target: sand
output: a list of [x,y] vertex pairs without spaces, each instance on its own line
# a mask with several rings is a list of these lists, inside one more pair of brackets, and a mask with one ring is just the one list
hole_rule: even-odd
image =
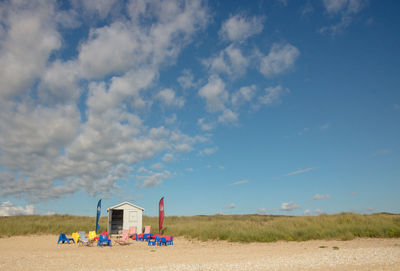
[[131,241],[129,245],[123,246],[113,243],[113,247],[85,247],[74,244],[57,244],[58,236],[50,235],[42,236],[22,236],[7,238],[0,238],[0,270],[143,270],[400,270],[400,239],[358,239],[350,241],[316,241],[294,242],[258,243],[243,244],[220,241],[192,241],[182,238],[176,238],[173,246],[163,247],[149,247],[146,242]]

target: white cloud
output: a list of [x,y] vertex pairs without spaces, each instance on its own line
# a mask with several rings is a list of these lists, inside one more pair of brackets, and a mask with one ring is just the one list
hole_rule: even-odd
[[200,151],[199,154],[201,156],[214,154],[218,149],[218,147],[215,147],[211,148],[206,148]]
[[290,176],[299,174],[303,173],[317,169],[317,167],[311,167],[313,168],[308,168],[297,170],[286,174],[283,176]]
[[265,93],[265,94],[259,97],[259,103],[263,105],[270,105],[276,103],[280,103],[281,101],[281,97],[287,93],[291,92],[290,91],[290,90],[286,88],[286,89],[281,86],[282,85],[278,85],[274,87],[269,87],[264,89]]
[[163,164],[161,163],[156,163],[152,165],[151,164],[151,168],[155,170],[162,170],[163,168]]
[[323,199],[327,199],[331,198],[331,195],[329,194],[324,195],[318,194],[317,194],[311,198],[313,199],[311,200]]
[[76,0],[72,0],[72,2],[76,9],[82,9],[88,14],[92,16],[98,16],[101,18],[105,18],[112,11],[112,7],[119,1],[115,0],[86,0],[80,1]]
[[207,123],[204,118],[200,118],[197,123],[203,131],[209,131],[213,129],[214,129],[215,125],[215,123]]
[[296,204],[292,201],[287,203],[282,203],[280,209],[282,211],[291,211],[301,208],[300,206]]
[[229,209],[233,209],[237,206],[236,205],[235,203],[232,203],[228,205],[223,208]]
[[232,186],[240,185],[248,183],[248,180],[242,180],[229,184]]
[[330,125],[331,124],[327,123],[323,125],[319,128],[324,131],[324,130],[328,130],[330,127]]
[[309,128],[304,128],[296,134],[299,136],[302,136],[308,132],[309,130]]
[[238,120],[238,114],[229,109],[225,109],[222,113],[218,118],[218,122],[224,124],[236,123]]
[[25,208],[21,206],[16,206],[9,201],[4,201],[6,202],[0,202],[0,216],[13,216],[28,215],[32,215],[36,213],[36,210],[34,206],[33,205],[29,205],[25,206]]
[[265,208],[259,208],[257,211],[257,213],[261,215],[265,215],[267,211]]
[[238,106],[242,105],[247,102],[250,102],[253,98],[255,95],[256,89],[257,89],[256,85],[253,84],[253,85],[241,87],[239,90],[232,94],[231,101],[232,105],[234,106]]
[[310,209],[306,209],[305,211],[304,209],[303,215],[307,216],[311,215],[312,211]]
[[174,156],[171,154],[170,153],[166,153],[162,158],[162,161],[167,162],[165,163],[172,162],[174,160]]
[[175,92],[171,89],[167,88],[157,93],[158,94],[154,97],[157,99],[161,101],[167,106],[172,107],[176,107],[180,108],[184,106],[185,101],[184,98],[180,97],[176,97]]
[[226,21],[223,24],[219,33],[222,39],[234,42],[240,42],[245,40],[251,36],[258,34],[263,30],[263,23],[264,19],[261,17],[257,17],[247,18],[242,15],[238,14],[231,17]]
[[177,119],[177,115],[175,113],[171,115],[172,116],[168,118],[167,116],[165,119],[165,124],[167,125],[171,125],[175,123],[176,123]]
[[220,52],[217,56],[204,60],[203,63],[209,70],[212,74],[223,73],[228,75],[232,77],[240,77],[244,75],[250,63],[248,59],[243,55],[241,50],[237,47],[233,45],[229,45],[229,46]]
[[[101,18],[120,11],[118,6],[126,3],[113,1],[74,2],[93,11],[93,21],[88,36],[82,36],[78,46],[69,48],[62,31],[57,32],[57,27],[76,27],[83,18],[75,10],[59,11],[53,1],[9,1],[1,4],[0,89],[0,165],[0,197],[11,196],[33,201],[39,201],[66,196],[82,190],[91,195],[119,193],[117,182],[131,176],[134,166],[141,161],[149,159],[162,152],[187,151],[193,150],[194,145],[205,141],[205,137],[184,135],[181,131],[144,124],[139,114],[149,108],[153,102],[146,93],[159,77],[159,67],[173,64],[183,47],[192,41],[193,34],[207,24],[208,11],[201,1],[183,1],[144,2],[145,10],[137,16],[148,16],[147,25],[141,24],[140,20],[134,22],[127,20],[106,20],[99,24]],[[166,171],[139,177],[144,187],[160,184],[170,174]],[[87,90],[87,100],[79,96]],[[65,55],[64,50],[70,50],[73,56]]]
[[214,112],[223,111],[225,108],[225,104],[228,100],[229,94],[225,89],[225,83],[217,76],[211,76],[207,84],[201,88],[198,93],[200,97],[204,98],[206,101],[206,108],[208,112]]
[[4,26],[0,45],[0,96],[3,100],[17,97],[28,92],[31,86],[42,74],[45,69],[48,60],[52,52],[60,48],[61,44],[61,38],[55,27],[54,18],[54,3],[49,1],[36,1],[21,3],[17,1],[13,1],[3,4],[2,14],[0,17],[0,25]]
[[192,168],[186,168],[185,171],[189,172],[193,172],[195,170]]
[[283,73],[293,67],[296,60],[300,56],[300,51],[294,46],[290,44],[280,44],[274,43],[268,55],[262,57],[260,65],[260,72],[267,77],[272,77],[279,74]]
[[161,172],[157,172],[147,171],[148,175],[142,176],[136,176],[137,179],[141,181],[141,186],[142,188],[146,188],[156,186],[161,185],[165,179],[170,178],[171,174],[170,172],[165,170],[166,171]]
[[343,12],[348,14],[353,13],[358,13],[365,6],[367,1],[365,0],[323,0],[324,6],[328,13],[333,14],[340,13],[338,12]]
[[184,71],[183,69],[182,75],[177,79],[179,84],[180,84],[183,89],[188,89],[196,86],[196,84],[194,82],[194,77],[192,72],[190,71],[192,70],[185,69]]
[[338,15],[340,16],[340,21],[337,23],[329,26],[325,26],[320,29],[320,33],[331,33],[333,36],[341,32],[349,26],[352,22],[354,15],[359,13],[367,4],[368,0],[323,0],[324,6],[326,10],[331,17]]

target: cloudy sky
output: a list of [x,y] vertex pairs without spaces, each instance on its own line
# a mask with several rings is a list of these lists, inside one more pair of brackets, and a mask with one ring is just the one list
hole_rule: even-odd
[[95,215],[97,199],[102,198],[104,208],[127,200],[144,208],[146,215],[156,216],[159,198],[165,197],[166,215],[227,214],[259,213],[266,214],[312,215],[350,211],[362,213],[379,212],[400,212],[400,67],[400,5],[398,1],[338,0],[201,1],[105,0],[37,1],[11,0],[0,2],[0,215],[53,214]]

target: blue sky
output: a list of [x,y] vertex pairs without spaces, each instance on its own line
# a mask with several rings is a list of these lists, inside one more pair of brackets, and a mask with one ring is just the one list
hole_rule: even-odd
[[0,215],[47,214],[55,213],[94,216],[98,199],[103,198],[103,216],[106,208],[126,200],[145,208],[145,215],[157,216],[158,200],[164,195],[166,215],[228,214],[267,214],[312,215],[349,211],[361,213],[384,212],[399,213],[400,169],[400,75],[400,25],[398,1],[347,0],[193,1],[93,1],[1,1],[0,9]]

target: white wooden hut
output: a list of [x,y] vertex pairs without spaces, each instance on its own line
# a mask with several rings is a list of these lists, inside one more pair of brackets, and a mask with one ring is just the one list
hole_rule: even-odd
[[142,232],[142,216],[144,209],[128,202],[124,202],[107,209],[108,215],[108,234],[113,235],[117,235],[124,230],[128,230],[132,226],[136,226],[137,230],[137,234]]

